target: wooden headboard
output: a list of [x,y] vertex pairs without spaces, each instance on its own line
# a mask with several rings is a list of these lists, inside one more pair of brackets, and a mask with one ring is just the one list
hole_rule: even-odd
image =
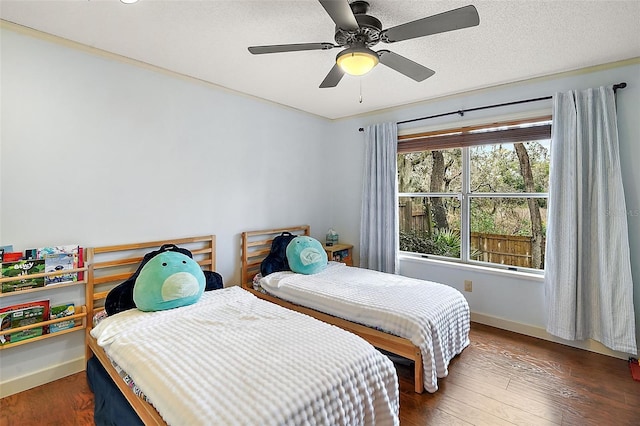
[[216,242],[214,235],[171,239],[148,242],[87,248],[88,278],[86,288],[86,301],[88,316],[88,331],[92,326],[92,319],[95,314],[104,309],[104,300],[111,289],[127,279],[135,272],[146,253],[159,248],[164,244],[174,244],[187,249],[191,251],[194,258],[204,270],[214,271],[216,266]]
[[260,272],[260,264],[269,253],[273,239],[283,232],[287,231],[295,235],[301,235],[310,236],[310,226],[305,225],[286,228],[272,229],[256,231],[242,232],[241,237],[241,263],[242,267],[241,274],[241,284],[242,288],[246,288],[253,289],[252,281],[254,276]]
[[121,378],[102,349],[91,336],[90,332],[93,325],[93,316],[104,309],[104,303],[108,293],[111,289],[129,278],[137,269],[145,254],[159,248],[164,244],[174,244],[191,251],[194,259],[205,270],[214,271],[216,266],[216,240],[214,235],[171,239],[148,242],[87,248],[87,274],[86,295],[87,315],[86,340],[87,344],[86,355],[86,360],[95,355],[123,395],[130,404],[145,425],[165,425],[164,421],[152,405],[137,396]]

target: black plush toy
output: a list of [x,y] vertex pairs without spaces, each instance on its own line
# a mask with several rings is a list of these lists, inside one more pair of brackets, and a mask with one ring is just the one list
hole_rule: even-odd
[[297,236],[285,231],[280,235],[275,237],[273,240],[270,252],[261,264],[260,269],[262,276],[266,276],[274,272],[285,271],[290,270],[286,254],[287,245]]
[[[174,244],[165,244],[159,249],[146,254],[134,274],[125,281],[112,289],[108,294],[105,301],[105,311],[110,315],[138,307],[134,301],[134,285],[144,265],[156,256],[162,253],[171,252],[176,252],[187,256],[192,259],[193,255],[189,250],[175,246]],[[213,290],[223,288],[223,280],[221,275],[213,271],[203,271],[205,279],[205,291]]]

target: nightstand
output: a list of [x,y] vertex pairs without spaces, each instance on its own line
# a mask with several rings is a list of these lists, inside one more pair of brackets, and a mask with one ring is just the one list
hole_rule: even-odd
[[326,251],[329,261],[333,261],[342,262],[349,266],[353,266],[353,258],[352,253],[353,245],[347,244],[336,244],[329,246],[323,245],[325,251]]

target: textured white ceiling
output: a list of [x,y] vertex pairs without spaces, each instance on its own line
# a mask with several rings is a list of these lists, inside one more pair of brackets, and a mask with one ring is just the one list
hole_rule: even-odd
[[313,42],[333,42],[334,23],[317,0],[274,1],[170,0],[143,0],[127,6],[118,0],[0,0],[0,17],[5,20],[244,93],[332,119],[339,118],[511,82],[633,58],[640,57],[640,1],[532,1],[510,0],[445,1],[371,0],[369,14],[379,18],[385,28],[471,4],[476,7],[480,16],[480,26],[389,44],[379,43],[373,50],[388,49],[436,71],[434,76],[418,83],[382,65],[363,77],[345,76],[336,88],[324,89],[317,88],[331,68],[340,49],[252,55],[247,50],[247,46]]

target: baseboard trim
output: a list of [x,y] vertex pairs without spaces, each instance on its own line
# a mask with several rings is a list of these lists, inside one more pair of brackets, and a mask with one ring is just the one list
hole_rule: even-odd
[[534,337],[553,342],[613,357],[627,360],[629,355],[625,353],[614,351],[610,349],[598,342],[593,340],[575,341],[568,341],[557,337],[550,334],[543,328],[520,323],[484,314],[471,312],[471,320],[478,323],[491,326],[529,336]]
[[76,359],[41,370],[0,383],[0,399],[32,388],[33,388],[85,370],[85,358],[81,357]]

